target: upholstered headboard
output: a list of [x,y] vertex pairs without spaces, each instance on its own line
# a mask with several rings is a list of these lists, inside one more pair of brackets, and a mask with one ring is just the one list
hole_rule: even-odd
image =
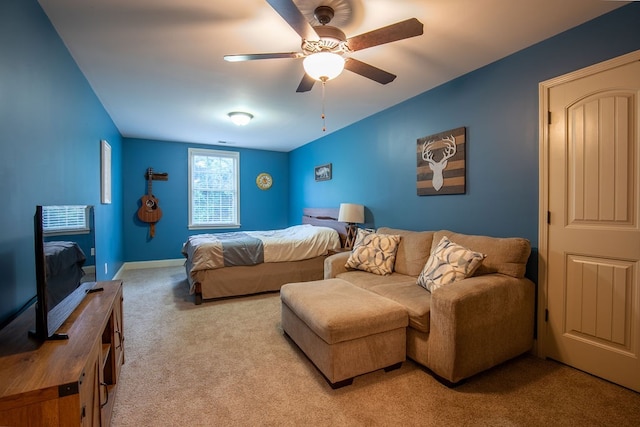
[[303,212],[302,223],[333,228],[339,233],[342,248],[345,242],[347,233],[346,228],[346,224],[337,221],[339,210],[338,208],[303,208]]

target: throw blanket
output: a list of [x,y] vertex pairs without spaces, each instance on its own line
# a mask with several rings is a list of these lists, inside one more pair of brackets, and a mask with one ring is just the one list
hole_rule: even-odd
[[206,234],[191,236],[188,241],[183,247],[182,254],[188,258],[199,264],[199,269],[207,269],[243,265],[254,265],[264,262],[264,246],[262,241],[244,232],[232,232],[228,233]]
[[191,282],[196,271],[243,265],[253,265],[265,262],[274,262],[295,261],[312,258],[326,254],[329,249],[340,249],[340,240],[338,232],[328,227],[316,226],[306,224],[291,227],[280,230],[239,232],[208,234],[202,234],[190,236],[183,246],[182,253],[187,259],[187,267]]

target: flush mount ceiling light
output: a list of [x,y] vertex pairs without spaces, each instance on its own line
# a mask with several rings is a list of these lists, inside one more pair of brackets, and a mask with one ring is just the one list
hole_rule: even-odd
[[252,114],[245,112],[234,111],[234,112],[227,113],[230,119],[235,125],[240,126],[244,126],[248,124],[254,116]]
[[311,54],[303,59],[303,66],[307,74],[314,79],[320,81],[325,82],[338,76],[344,70],[345,60],[341,55],[334,53],[325,51]]

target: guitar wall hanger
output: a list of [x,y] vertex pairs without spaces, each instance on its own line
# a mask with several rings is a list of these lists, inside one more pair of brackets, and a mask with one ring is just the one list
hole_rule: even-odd
[[159,200],[152,194],[152,181],[157,180],[168,181],[168,173],[154,173],[152,168],[150,166],[145,173],[145,178],[147,181],[147,194],[140,199],[141,205],[137,212],[137,215],[140,220],[149,224],[150,228],[150,238],[155,237],[155,224],[162,218],[162,212],[158,204]]
[[151,168],[150,168],[145,172],[145,176],[144,174],[146,180],[149,180],[149,176],[151,176],[151,180],[160,181],[168,181],[168,177],[169,177],[168,173],[165,173],[153,172]]

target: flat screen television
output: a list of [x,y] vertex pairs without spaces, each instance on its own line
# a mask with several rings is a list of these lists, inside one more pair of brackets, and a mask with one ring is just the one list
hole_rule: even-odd
[[35,310],[36,316],[35,330],[29,334],[40,340],[55,339],[67,339],[68,335],[56,332],[83,300],[87,293],[98,290],[95,286],[95,240],[93,207],[80,205],[54,206],[43,206],[37,205],[34,217],[34,238],[37,293]]

